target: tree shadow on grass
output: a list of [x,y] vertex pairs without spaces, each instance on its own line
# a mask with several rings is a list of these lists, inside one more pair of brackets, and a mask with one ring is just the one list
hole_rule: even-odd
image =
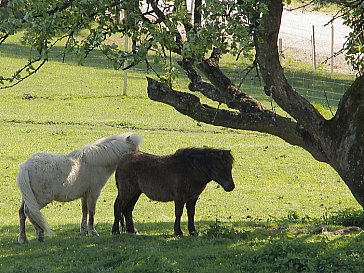
[[[7,43],[0,46],[2,55],[6,56],[10,58],[20,59],[24,59],[24,65],[30,57],[31,52],[29,47],[17,44]],[[89,56],[82,64],[83,65],[91,67],[103,69],[108,68],[112,68],[112,63],[106,59],[100,50],[95,49],[95,50],[91,52]],[[65,57],[63,61],[63,55],[64,47],[59,46],[55,46],[50,53],[49,57],[49,61],[58,62],[63,62],[74,65],[79,65],[80,58],[76,54],[69,52]]]
[[[329,236],[310,232],[313,223],[305,225],[294,222],[288,223],[282,228],[281,223],[236,221],[223,222],[215,221],[202,221],[197,223],[200,230],[200,235],[196,237],[185,236],[181,237],[173,237],[173,223],[169,222],[149,223],[136,223],[137,228],[141,231],[141,235],[129,235],[124,233],[119,236],[111,236],[111,223],[100,223],[97,227],[101,237],[89,237],[78,233],[78,225],[66,225],[58,226],[55,230],[54,235],[47,237],[44,243],[40,243],[31,238],[27,245],[19,245],[16,240],[17,226],[2,226],[0,230],[1,234],[1,272],[220,272],[360,272],[364,265],[362,242],[364,237],[361,233],[357,234]],[[33,232],[28,226],[28,234]]]
[[[73,52],[66,52],[66,55],[64,55],[65,48],[61,46],[54,46],[50,52],[48,58],[49,61],[53,62],[57,62],[69,64],[74,65],[80,65],[100,69],[114,69],[113,63],[103,54],[101,50],[97,49],[92,50],[86,58],[81,60],[80,56]],[[31,52],[30,47],[18,44],[12,43],[7,43],[0,46],[1,54],[10,58],[20,59],[24,59],[24,66],[30,57]],[[141,62],[139,65],[133,66],[131,70],[147,70],[145,63]],[[173,62],[176,63],[180,59],[176,57],[172,57]],[[162,73],[160,67],[154,67],[158,73]],[[153,60],[152,56],[148,58],[150,64],[153,64]],[[20,69],[21,67],[16,68]]]

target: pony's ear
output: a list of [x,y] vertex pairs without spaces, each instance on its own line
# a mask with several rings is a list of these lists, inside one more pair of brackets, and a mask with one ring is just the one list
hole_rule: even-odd
[[137,146],[141,144],[142,143],[142,139],[139,135],[134,133],[130,133],[125,139],[125,143],[126,142],[133,145]]
[[231,150],[223,150],[220,152],[220,156],[222,159],[226,159],[232,157],[231,152]]
[[126,138],[126,142],[130,144],[136,145],[136,144],[133,138],[132,139],[132,135],[128,135]]

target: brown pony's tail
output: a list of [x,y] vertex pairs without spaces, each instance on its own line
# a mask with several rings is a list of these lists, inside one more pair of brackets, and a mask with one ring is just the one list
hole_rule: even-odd
[[19,172],[17,176],[17,184],[22,194],[22,198],[25,204],[25,212],[29,218],[41,227],[46,234],[52,233],[46,220],[40,210],[40,208],[30,184],[29,174],[26,166],[23,163],[20,167]]

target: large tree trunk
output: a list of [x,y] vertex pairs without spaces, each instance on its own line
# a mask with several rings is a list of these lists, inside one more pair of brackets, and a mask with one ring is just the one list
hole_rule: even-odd
[[231,110],[223,110],[202,104],[197,96],[190,93],[176,91],[164,84],[148,78],[148,94],[151,99],[171,105],[178,111],[195,119],[206,123],[225,127],[263,132],[278,136],[293,145],[298,145],[312,154],[315,159],[329,164],[335,169],[349,188],[360,205],[364,207],[364,96],[364,76],[357,78],[342,98],[336,114],[331,120],[327,120],[314,108],[312,104],[294,90],[285,77],[283,69],[280,65],[277,44],[277,40],[283,8],[282,1],[278,0],[265,1],[268,7],[268,12],[263,14],[256,32],[255,41],[257,61],[264,81],[266,94],[272,97],[276,103],[290,115],[292,119],[280,116],[265,108],[256,100],[239,91],[218,67],[219,55],[218,51],[214,51],[210,58],[197,65],[211,83],[202,81],[192,60],[183,60],[180,64],[184,69],[191,81],[189,87],[191,91],[199,91],[205,96],[217,102],[226,104]]
[[360,205],[364,208],[364,164],[363,159],[364,145],[363,141],[364,135],[364,77],[357,78],[356,80],[342,98],[340,105],[334,118],[330,120],[325,120],[311,104],[304,98],[295,92],[286,79],[278,58],[277,40],[283,8],[282,1],[274,0],[272,1],[267,1],[269,12],[262,19],[256,44],[258,60],[264,81],[266,85],[266,89],[272,90],[272,95],[275,101],[297,121],[300,125],[304,127],[312,139],[316,140],[327,160],[326,162],[332,166],[342,178],[349,188]]
[[323,145],[324,149],[330,154],[330,165],[337,171],[349,188],[360,205],[364,208],[364,122],[364,75],[355,80],[351,86],[346,92],[341,101],[335,117],[331,120],[327,122],[323,130],[326,137],[325,143]]

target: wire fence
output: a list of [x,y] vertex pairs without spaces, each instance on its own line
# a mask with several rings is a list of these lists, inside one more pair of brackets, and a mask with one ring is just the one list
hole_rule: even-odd
[[[336,107],[340,101],[341,97],[345,93],[349,86],[349,84],[342,81],[336,80],[326,80],[313,78],[309,78],[296,76],[286,78],[294,90],[311,102],[331,107]],[[263,84],[258,80],[254,78],[251,78],[250,82],[247,82],[242,85],[242,90],[249,94],[250,93],[258,99],[261,99],[260,94],[264,96],[263,88]]]
[[[306,77],[299,75],[287,76],[288,81],[295,90],[311,102],[321,104],[325,106],[336,107],[338,104],[343,94],[345,93],[349,86],[349,81],[330,79],[323,78],[318,76]],[[259,100],[267,98],[263,90],[263,83],[255,77],[245,79],[241,87],[241,90],[254,97]],[[104,68],[112,68],[111,63],[103,59],[90,57],[88,61],[93,65]],[[126,76],[128,72],[147,73],[149,72],[143,67],[133,67],[132,69],[123,72]],[[239,85],[240,80],[235,72],[226,74],[232,79],[235,84]],[[124,86],[125,92],[128,88],[128,76],[120,77],[120,81],[124,82]]]
[[345,92],[349,86],[348,84],[332,81],[324,80],[310,79],[299,77],[293,77],[289,78],[289,82],[294,89],[309,100],[318,102],[323,104],[327,102],[332,105],[337,105],[339,102],[342,96]]

